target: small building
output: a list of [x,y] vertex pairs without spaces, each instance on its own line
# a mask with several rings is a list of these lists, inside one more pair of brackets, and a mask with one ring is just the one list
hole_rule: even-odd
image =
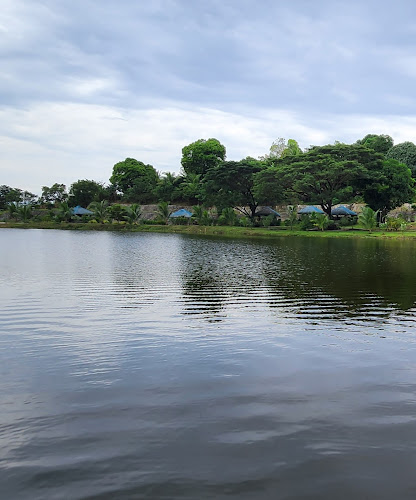
[[298,214],[303,215],[320,214],[324,214],[324,211],[314,206],[310,205],[308,206],[307,206],[298,211]]
[[73,215],[83,216],[84,215],[93,215],[93,212],[78,205],[74,208],[72,210]]
[[187,210],[182,208],[172,213],[169,217],[171,218],[184,217],[188,218],[192,217],[193,214]]
[[280,218],[281,216],[277,211],[268,206],[264,207],[262,207],[255,213],[255,217],[256,216],[262,217],[271,215],[276,218]]
[[352,217],[357,216],[357,214],[348,208],[343,205],[341,205],[337,207],[332,209],[331,211],[331,215],[337,217],[343,216]]

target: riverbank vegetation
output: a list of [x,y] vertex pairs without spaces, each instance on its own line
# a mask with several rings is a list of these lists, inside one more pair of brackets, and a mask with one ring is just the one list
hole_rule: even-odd
[[[275,234],[294,234],[298,231],[327,233],[337,230],[342,234],[352,234],[345,229],[360,228],[372,233],[409,232],[416,213],[415,196],[416,146],[410,142],[394,145],[391,136],[370,134],[352,144],[336,143],[332,145],[312,146],[303,151],[295,140],[278,139],[272,144],[269,153],[257,159],[250,157],[237,161],[226,161],[226,148],[216,139],[198,140],[182,148],[182,169],[179,175],[168,172],[160,175],[152,165],[130,158],[115,164],[108,185],[86,179],[77,180],[68,188],[60,183],[42,187],[42,194],[38,197],[30,192],[4,185],[0,186],[0,214],[5,226],[56,227],[93,228],[121,230],[159,230],[169,224],[168,231],[197,232],[201,229],[214,233],[225,230],[207,228],[231,227],[241,232],[257,229]],[[333,217],[333,207],[340,204],[360,203],[366,206],[359,217]],[[298,204],[314,204],[324,213],[299,216]],[[182,206],[187,206],[194,216],[172,218],[172,210]],[[73,212],[76,205],[88,208],[90,213],[80,216]],[[274,207],[285,206],[282,214],[270,209],[267,216],[261,206]],[[405,204],[409,204],[395,217],[389,216],[389,212]],[[154,211],[144,210],[143,204],[154,204]]]

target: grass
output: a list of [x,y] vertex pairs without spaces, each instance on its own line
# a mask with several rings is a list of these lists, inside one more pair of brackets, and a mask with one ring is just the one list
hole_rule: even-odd
[[390,239],[405,238],[416,238],[416,230],[387,232],[383,230],[377,230],[370,232],[356,227],[330,231],[309,231],[291,230],[285,227],[263,228],[255,228],[220,226],[174,225],[149,225],[105,224],[40,222],[34,221],[24,222],[9,222],[0,224],[0,228],[60,229],[69,230],[110,231],[133,232],[148,232],[222,236],[234,238],[259,237],[273,238],[278,237],[300,237],[323,238],[386,238]]

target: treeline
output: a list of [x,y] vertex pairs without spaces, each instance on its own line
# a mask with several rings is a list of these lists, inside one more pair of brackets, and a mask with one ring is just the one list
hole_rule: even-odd
[[170,203],[216,207],[218,213],[230,208],[238,211],[253,220],[259,205],[311,203],[319,206],[330,218],[332,206],[339,203],[363,202],[379,213],[381,220],[391,210],[407,202],[412,202],[415,196],[416,156],[416,145],[410,142],[394,145],[392,137],[386,135],[369,134],[352,144],[336,143],[332,145],[312,146],[303,152],[295,140],[278,139],[272,145],[268,154],[258,159],[248,157],[238,161],[226,161],[226,147],[216,139],[201,139],[182,148],[182,172],[178,175],[171,173],[159,174],[153,166],[131,158],[115,164],[108,185],[85,179],[76,181],[67,189],[65,185],[57,183],[51,186],[43,186],[41,197],[37,197],[32,193],[8,186],[0,186],[0,209],[6,209],[11,205],[39,205],[45,207],[56,207],[64,203],[71,207],[79,205],[85,207],[105,201],[109,204],[122,203],[129,204]]

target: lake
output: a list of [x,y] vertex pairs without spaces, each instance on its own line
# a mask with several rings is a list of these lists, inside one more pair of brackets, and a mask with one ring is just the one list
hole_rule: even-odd
[[0,492],[3,499],[326,499],[415,499],[416,491],[416,244],[407,240],[304,238],[298,237],[267,240],[239,240],[162,234],[0,229]]

